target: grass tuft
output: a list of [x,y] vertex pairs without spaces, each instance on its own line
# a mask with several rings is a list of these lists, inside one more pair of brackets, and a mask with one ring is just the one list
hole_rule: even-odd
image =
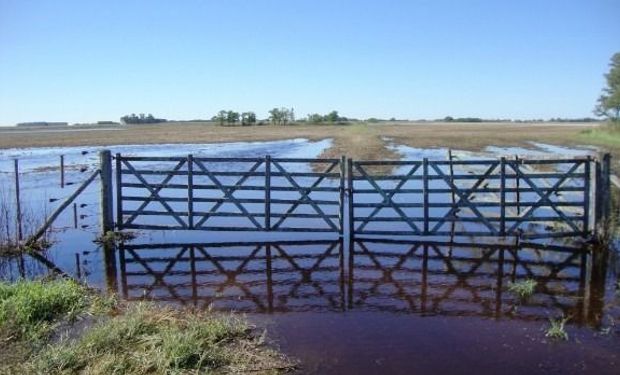
[[514,282],[515,283],[509,283],[508,288],[509,291],[517,295],[521,298],[527,298],[531,296],[534,292],[537,285],[536,281],[532,279],[526,279],[526,280]]
[[548,337],[552,339],[559,340],[568,340],[569,337],[567,332],[565,330],[565,325],[569,318],[561,318],[557,319],[550,319],[550,326],[546,329],[545,337]]
[[15,283],[0,282],[0,329],[5,340],[14,339],[39,340],[48,334],[56,321],[73,318],[78,314],[84,311],[89,303],[85,288],[76,282],[69,280],[61,280],[49,281],[19,281]]
[[219,316],[208,313],[180,311],[169,308],[156,307],[147,303],[139,303],[131,307],[121,315],[98,324],[78,340],[51,347],[39,355],[33,363],[31,370],[36,373],[58,374],[71,373],[105,374],[112,373],[138,374],[151,373],[181,373],[193,371],[208,372],[214,370],[229,372],[242,369],[265,370],[292,368],[292,364],[273,352],[260,348],[261,343],[254,339],[247,324],[243,320],[228,316]]
[[131,240],[135,239],[136,235],[132,232],[109,231],[104,234],[96,238],[94,242],[101,245],[116,245],[131,241]]

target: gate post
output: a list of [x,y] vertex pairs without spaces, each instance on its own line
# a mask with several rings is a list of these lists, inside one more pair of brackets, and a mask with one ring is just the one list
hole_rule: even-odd
[[117,152],[115,156],[116,160],[116,181],[115,179],[116,185],[116,221],[117,219],[116,226],[117,230],[122,230],[123,219],[123,215],[122,213],[123,209],[122,204],[122,171],[121,154]]
[[348,207],[348,232],[350,246],[352,246],[355,234],[354,199],[354,185],[353,172],[354,174],[353,165],[353,161],[350,157],[347,160],[347,173]]
[[596,230],[599,235],[604,235],[607,230],[612,228],[608,228],[611,211],[610,175],[611,171],[611,157],[609,153],[605,153],[602,159],[598,164],[596,170],[596,216],[595,214],[596,222]]
[[112,173],[112,159],[110,150],[103,150],[99,152],[100,162],[100,174],[101,178],[100,203],[100,209],[102,233],[104,234],[110,231],[114,230],[113,207],[113,195],[112,188],[113,190]]

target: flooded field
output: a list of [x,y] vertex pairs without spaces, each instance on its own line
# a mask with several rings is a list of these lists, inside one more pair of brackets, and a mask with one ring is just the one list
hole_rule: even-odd
[[[615,251],[592,254],[578,241],[542,240],[516,243],[514,239],[444,238],[349,238],[335,233],[273,233],[161,231],[149,230],[135,231],[137,238],[122,244],[102,246],[92,242],[99,233],[98,184],[89,187],[76,201],[77,217],[69,209],[58,220],[51,235],[52,247],[42,256],[32,255],[0,260],[0,275],[5,279],[33,277],[55,272],[77,277],[98,288],[110,290],[129,300],[149,299],[164,303],[246,313],[257,326],[267,328],[269,337],[288,354],[301,360],[301,373],[325,374],[432,373],[616,373],[620,358],[620,296],[618,281],[620,262]],[[81,148],[0,150],[0,184],[8,224],[13,216],[13,158],[20,158],[23,210],[35,227],[42,213],[49,212],[98,164],[96,148]],[[288,141],[205,145],[120,146],[110,148],[125,155],[246,157],[315,158],[330,144],[329,140],[312,142],[300,139]],[[490,148],[483,153],[454,151],[456,158],[485,158],[507,156],[567,157],[593,155],[593,151],[534,145],[532,149]],[[394,146],[405,160],[431,159],[445,160],[447,150]],[[556,341],[544,336],[551,320],[566,319],[567,341]],[[532,295],[524,300],[508,288],[511,284],[528,280],[537,282]],[[65,180],[71,184],[60,188],[57,158],[63,154],[67,165]],[[12,224],[5,228],[6,236],[15,236]],[[299,171],[308,171],[308,166],[298,166]]]

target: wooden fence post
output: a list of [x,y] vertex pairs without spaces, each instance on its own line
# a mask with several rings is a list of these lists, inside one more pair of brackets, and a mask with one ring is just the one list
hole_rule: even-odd
[[17,237],[19,242],[23,239],[22,216],[21,207],[20,190],[19,171],[19,159],[14,159],[15,185],[16,210]]
[[115,180],[116,186],[116,216],[117,220],[116,225],[117,230],[123,230],[123,215],[122,210],[123,212],[122,197],[122,169],[121,154],[117,152],[115,156],[116,172],[116,182]]
[[100,211],[102,232],[104,234],[114,229],[113,206],[113,199],[112,166],[112,159],[110,150],[102,150],[99,154],[100,158],[101,192],[100,196],[101,202],[100,201],[101,213]]
[[611,156],[607,152],[597,164],[596,171],[596,226],[598,234],[604,234],[604,231],[608,229],[607,226],[611,211],[610,179]]
[[582,236],[585,238],[589,236],[591,232],[591,227],[590,223],[591,217],[591,213],[590,213],[592,205],[591,183],[592,179],[591,166],[592,161],[591,156],[588,155],[584,167],[584,193],[583,197],[584,201],[583,224],[583,232]]
[[64,171],[65,167],[64,159],[64,155],[60,155],[60,184],[61,188],[64,188],[65,182],[65,175]]

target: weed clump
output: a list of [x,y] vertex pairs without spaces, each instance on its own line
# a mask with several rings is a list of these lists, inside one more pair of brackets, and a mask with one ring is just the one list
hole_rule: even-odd
[[101,245],[116,245],[124,243],[133,240],[136,236],[134,233],[130,232],[113,231],[109,231],[95,239],[94,242]]
[[512,283],[509,283],[508,288],[509,291],[517,295],[523,299],[530,297],[534,292],[537,285],[536,281],[532,279],[528,279]]
[[557,319],[550,319],[550,326],[546,329],[545,337],[548,337],[552,339],[559,340],[568,340],[569,337],[567,332],[565,330],[565,325],[569,318],[561,318]]
[[19,256],[23,254],[27,254],[43,252],[50,248],[52,245],[52,243],[44,239],[40,239],[40,240],[32,242],[23,243],[23,244],[8,242],[0,243],[0,257],[10,258]]

